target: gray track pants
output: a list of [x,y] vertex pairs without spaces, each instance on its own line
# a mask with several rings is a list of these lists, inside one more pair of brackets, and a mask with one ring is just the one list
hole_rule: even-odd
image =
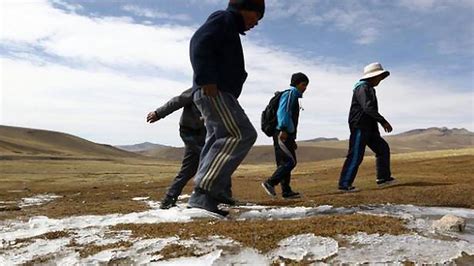
[[[195,190],[189,201],[190,206],[213,210],[217,209],[218,202],[214,196],[232,197],[231,184],[231,176],[236,169],[245,157],[257,138],[257,134],[255,130],[244,111],[234,96],[225,92],[218,92],[218,96],[214,97],[209,97],[204,95],[200,89],[194,93],[194,102],[200,111],[204,119],[207,131],[206,140],[205,144],[201,153],[199,167],[195,177]],[[199,194],[197,191],[205,192]]]

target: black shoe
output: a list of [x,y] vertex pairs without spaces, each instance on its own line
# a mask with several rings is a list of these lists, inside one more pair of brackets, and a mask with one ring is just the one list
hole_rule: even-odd
[[164,199],[162,201],[160,205],[160,209],[168,209],[176,206],[177,197],[173,197],[166,195]]
[[376,182],[379,187],[382,187],[394,184],[395,182],[396,184],[396,179],[392,177],[390,177],[386,179],[377,179]]
[[225,219],[226,215],[227,217],[229,213],[230,212],[225,210],[219,209],[214,209],[210,210],[203,208],[200,206],[198,206],[188,205],[187,209],[195,209],[199,210],[200,213],[205,214],[208,218]]
[[349,193],[361,191],[353,186],[339,186],[338,190],[345,193]]
[[267,194],[273,197],[277,196],[276,195],[276,193],[274,187],[267,182],[266,181],[262,183],[261,184],[261,185],[264,189]]
[[194,189],[200,193],[205,194],[206,194],[214,199],[216,202],[232,206],[235,206],[237,201],[234,198],[226,196],[222,194],[216,194],[209,191],[203,189],[199,187],[198,187]]
[[294,199],[301,198],[301,194],[297,192],[291,191],[289,192],[283,193],[282,196],[284,199]]

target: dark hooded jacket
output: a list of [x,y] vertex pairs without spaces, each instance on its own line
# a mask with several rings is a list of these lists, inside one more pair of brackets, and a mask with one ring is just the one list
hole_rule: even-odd
[[204,124],[201,118],[201,114],[193,102],[193,97],[192,88],[191,88],[184,91],[181,95],[174,97],[162,106],[155,110],[155,112],[158,118],[161,119],[165,117],[179,109],[184,108],[180,119],[180,126],[186,128],[195,130],[199,130],[204,129]]
[[351,129],[356,128],[360,128],[369,130],[374,131],[378,131],[378,123],[383,124],[388,122],[385,119],[378,111],[378,104],[375,89],[369,85],[369,83],[365,81],[359,81],[354,87],[348,122]]
[[190,47],[190,58],[194,73],[193,82],[193,90],[195,91],[203,85],[212,84],[216,84],[219,91],[227,92],[238,98],[241,93],[243,85],[247,77],[247,73],[245,69],[243,52],[239,34],[244,34],[245,25],[242,15],[234,8],[230,6],[225,10],[217,11],[210,15],[206,22],[195,32],[191,40]]

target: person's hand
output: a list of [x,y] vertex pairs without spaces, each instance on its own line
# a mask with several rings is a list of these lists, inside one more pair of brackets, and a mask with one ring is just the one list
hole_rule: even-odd
[[155,111],[151,111],[153,112],[148,113],[147,118],[147,122],[152,123],[153,123],[159,120],[158,116],[157,116]]
[[283,131],[280,131],[279,136],[278,136],[281,141],[284,142],[287,140],[288,136],[287,132]]
[[389,125],[391,124],[387,122],[383,124],[383,129],[384,127],[385,132],[389,133],[392,132],[393,129],[391,125]]
[[202,86],[203,94],[210,97],[216,97],[218,93],[217,85],[215,84],[207,84]]
[[294,150],[297,150],[298,146],[296,142],[294,144]]

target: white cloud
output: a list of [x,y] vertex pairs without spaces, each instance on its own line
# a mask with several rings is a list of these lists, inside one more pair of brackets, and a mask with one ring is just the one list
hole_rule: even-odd
[[294,19],[303,23],[313,25],[319,27],[334,27],[338,30],[356,36],[354,42],[363,45],[370,44],[376,41],[379,36],[380,30],[383,26],[382,21],[378,17],[377,10],[370,10],[361,3],[350,1],[340,2],[336,5],[332,5],[328,6],[326,2],[322,1],[307,0],[299,1],[297,5],[293,2],[281,0],[269,2],[268,8],[269,18],[275,20],[285,18],[289,18]]
[[470,0],[459,0],[455,1],[449,0],[400,0],[397,2],[401,6],[415,11],[426,12],[432,12],[436,10],[439,10],[451,7],[474,8],[474,1]]
[[183,14],[171,14],[163,12],[156,11],[148,8],[143,8],[138,6],[132,5],[126,5],[122,7],[122,10],[129,12],[137,16],[145,17],[148,18],[163,19],[176,20],[185,21],[189,21],[190,19],[191,18],[187,15]]
[[183,74],[190,74],[191,68],[188,59],[188,44],[193,30],[185,27],[166,25],[158,27],[136,24],[128,18],[90,18],[68,13],[52,7],[44,1],[34,2],[8,2],[2,6],[5,10],[3,19],[4,25],[0,41],[7,45],[15,45],[27,43],[31,47],[36,47],[48,53],[81,63],[96,63],[110,65],[127,65],[131,67],[150,66],[169,71],[176,71]]
[[[44,2],[23,4],[15,3],[6,5],[8,13],[5,18],[6,25],[18,25],[14,30],[7,27],[1,38],[2,44],[10,53],[10,58],[1,59],[2,106],[0,116],[0,123],[13,125],[52,129],[79,135],[94,141],[115,144],[126,144],[148,141],[176,145],[182,144],[177,135],[178,113],[151,126],[144,123],[146,114],[189,86],[191,82],[191,72],[188,55],[188,43],[194,28],[169,25],[153,26],[136,24],[130,19],[91,18],[61,11]],[[338,66],[315,60],[303,58],[272,46],[255,42],[255,37],[251,32],[243,39],[249,77],[240,100],[244,108],[258,130],[260,113],[275,90],[285,89],[288,85],[291,74],[298,71],[305,72],[312,79],[302,102],[306,110],[302,112],[299,134],[300,140],[320,136],[344,138],[348,136],[347,115],[352,94],[352,85],[359,76],[363,66]],[[394,69],[391,77],[384,81],[378,93],[382,113],[392,122],[397,132],[418,127],[442,126],[463,127],[473,130],[472,95],[470,91],[460,93],[437,80],[427,81],[416,73],[407,73]],[[40,48],[58,60],[45,59],[43,54],[32,48]],[[257,143],[269,143],[270,139],[260,137]],[[147,70],[156,68],[167,72],[151,73]],[[79,66],[70,62],[85,62]]]

